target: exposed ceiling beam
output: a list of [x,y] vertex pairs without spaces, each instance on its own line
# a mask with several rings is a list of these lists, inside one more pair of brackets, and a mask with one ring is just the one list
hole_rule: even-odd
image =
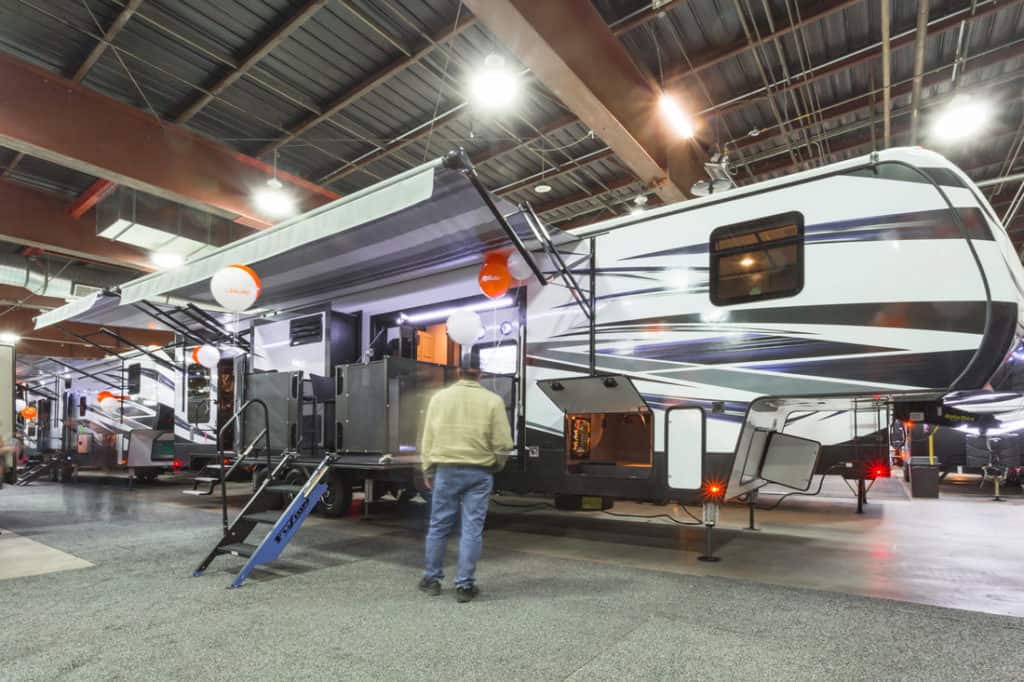
[[229,71],[212,84],[182,112],[175,117],[175,122],[181,124],[187,122],[235,82],[310,19],[322,8],[326,5],[328,0],[309,0],[286,20],[275,29],[234,68]]
[[762,38],[749,43],[745,36],[741,36],[729,44],[691,55],[689,61],[692,66],[686,65],[665,72],[664,79],[666,86],[677,86],[685,78],[699,74],[706,70],[727,60],[745,53],[755,47],[760,47],[793,32],[794,30],[816,22],[852,6],[863,4],[863,0],[824,0],[814,5],[800,9],[800,19],[790,24],[788,17],[780,16],[774,19],[775,31],[771,31],[767,22],[759,23],[756,31]]
[[547,135],[578,122],[577,117],[570,115],[564,115],[542,126],[537,133],[531,134],[504,144],[492,147],[471,157],[472,162],[477,166],[490,162],[504,154],[517,150],[543,139]]
[[70,216],[76,219],[80,218],[97,204],[112,193],[117,188],[116,184],[108,180],[103,179],[99,179],[77,197],[66,210]]
[[548,170],[498,188],[493,189],[494,193],[501,195],[508,194],[530,187],[540,182],[555,178],[577,170],[587,165],[612,158],[616,155],[612,149],[604,148],[583,155]]
[[[940,96],[929,98],[922,103],[922,108],[929,108],[941,105],[957,95],[969,92],[989,91],[998,88],[1003,92],[1013,95],[1024,80],[1024,75],[1015,71],[1008,74],[977,83],[965,88]],[[868,140],[870,141],[871,129],[878,121],[878,116],[873,112],[871,117],[853,122],[847,125],[828,130],[825,135],[818,134],[811,140],[820,142],[828,139],[830,153],[837,151],[832,141],[854,131],[867,129]],[[771,158],[785,155],[787,148],[783,146],[778,146],[746,160],[754,176],[761,173],[759,163]],[[891,120],[911,115],[911,107],[891,111]],[[893,125],[892,130],[894,136],[909,129]],[[990,141],[999,135],[998,131],[988,130],[986,135]],[[794,167],[792,160],[781,167]]]
[[63,305],[67,302],[61,298],[36,295],[23,287],[8,285],[0,285],[0,312],[9,307],[14,305],[32,310],[49,310]]
[[[274,171],[271,166],[180,127],[165,124],[140,110],[10,56],[0,54],[0,145],[207,212],[271,224],[268,217],[259,213],[251,203],[252,189],[263,186]],[[296,197],[303,211],[337,198],[337,194],[295,176],[278,171],[278,177]]]
[[[849,69],[857,65],[880,58],[882,54],[882,43],[878,42],[802,72],[793,75],[788,79],[771,84],[771,93],[778,96]],[[979,4],[975,12],[971,14],[970,8],[956,10],[930,21],[927,28],[927,33],[930,37],[958,27],[965,20],[976,20],[1020,2],[1022,0],[1011,0],[1005,3],[995,3],[990,0]],[[762,86],[751,91],[734,97],[727,101],[712,106],[701,113],[722,116],[738,111],[762,101],[768,97],[768,89]],[[916,30],[912,28],[892,37],[890,41],[890,48],[894,50],[914,43]]]
[[465,104],[460,104],[428,122],[416,127],[399,138],[325,175],[318,180],[321,185],[328,185],[351,175],[361,170],[367,166],[404,148],[431,134],[431,132],[456,119],[461,112],[465,108]]
[[681,4],[687,0],[661,0],[663,1],[654,0],[648,7],[627,17],[612,23],[611,28],[613,32],[616,36],[621,36],[654,20],[660,17],[677,5]]
[[[140,249],[96,236],[94,227],[77,221],[67,213],[66,204],[63,198],[5,180],[0,182],[0,236],[2,240],[26,246],[40,248],[48,252],[83,260],[147,271],[154,269],[147,254]],[[95,222],[92,213],[86,213],[87,222]]]
[[559,197],[546,202],[535,204],[534,209],[536,213],[541,214],[548,213],[590,199],[597,199],[607,194],[633,185],[638,182],[636,178],[628,176],[624,176],[616,180],[605,183],[606,187],[594,187],[591,191],[574,193],[563,197]]
[[128,0],[104,33],[103,37],[97,43],[72,76],[73,82],[81,82],[104,53],[111,42],[124,27],[138,9],[143,0]]
[[[869,108],[877,104],[872,92],[822,107],[820,120],[801,117],[788,121],[788,125],[796,131],[804,127],[815,127],[819,122],[828,122],[849,114]],[[999,47],[962,62],[960,68],[980,69],[1024,56],[1024,38],[1007,45]],[[735,140],[729,146],[740,150],[781,137],[776,125],[767,129],[775,131],[769,135],[749,136]],[[923,77],[923,87],[927,88],[947,81],[954,66],[949,64],[932,71]],[[912,91],[913,79],[907,79],[890,86],[892,98],[908,94]],[[984,82],[976,85],[983,86]]]
[[657,113],[658,86],[638,67],[589,0],[563,0],[559,2],[532,2],[528,0],[466,0],[467,5],[499,40],[508,47],[555,96],[614,151],[630,171],[667,201],[684,199],[685,189],[704,174],[695,147],[685,142],[673,143]]
[[319,114],[311,114],[300,121],[288,127],[288,134],[263,146],[256,154],[261,157],[265,156],[334,116],[371,91],[381,83],[420,61],[434,49],[434,44],[446,41],[468,29],[476,23],[475,17],[465,14],[454,28],[434,37],[432,42],[413,53],[399,58],[344,91],[327,104]]
[[[81,82],[106,50],[109,44],[123,28],[144,0],[129,0],[119,13],[101,38],[76,70],[72,77],[73,82]],[[12,160],[0,173],[0,178],[4,177],[18,166],[25,156],[24,152],[19,152]]]

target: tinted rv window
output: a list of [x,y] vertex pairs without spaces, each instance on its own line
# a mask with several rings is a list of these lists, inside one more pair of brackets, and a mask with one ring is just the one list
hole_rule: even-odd
[[804,227],[802,214],[793,212],[748,222],[721,227],[712,232],[710,240],[710,296],[714,304],[721,305],[792,296],[800,292],[803,286],[803,249]]

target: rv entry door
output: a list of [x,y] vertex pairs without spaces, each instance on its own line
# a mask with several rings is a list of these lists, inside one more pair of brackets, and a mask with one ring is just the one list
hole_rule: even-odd
[[665,413],[666,422],[665,445],[667,468],[667,484],[670,489],[684,491],[696,491],[701,489],[703,482],[703,466],[705,450],[705,416],[702,408],[681,406],[668,408]]

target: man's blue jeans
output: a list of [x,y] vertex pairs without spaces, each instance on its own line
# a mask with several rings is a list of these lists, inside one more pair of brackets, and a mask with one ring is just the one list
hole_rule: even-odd
[[461,537],[455,583],[455,587],[469,587],[473,585],[476,566],[482,550],[482,535],[489,503],[489,498],[493,485],[493,476],[488,469],[473,466],[439,465],[433,482],[431,514],[426,540],[424,578],[440,580],[443,576],[443,563],[448,538],[452,531],[461,505]]

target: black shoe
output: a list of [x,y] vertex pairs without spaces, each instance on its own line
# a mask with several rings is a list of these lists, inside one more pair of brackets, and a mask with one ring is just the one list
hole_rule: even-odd
[[419,590],[431,596],[439,596],[441,592],[441,583],[436,579],[431,579],[423,578],[418,585]]
[[456,587],[456,601],[459,603],[466,603],[471,601],[480,594],[480,590],[474,585],[467,587]]

